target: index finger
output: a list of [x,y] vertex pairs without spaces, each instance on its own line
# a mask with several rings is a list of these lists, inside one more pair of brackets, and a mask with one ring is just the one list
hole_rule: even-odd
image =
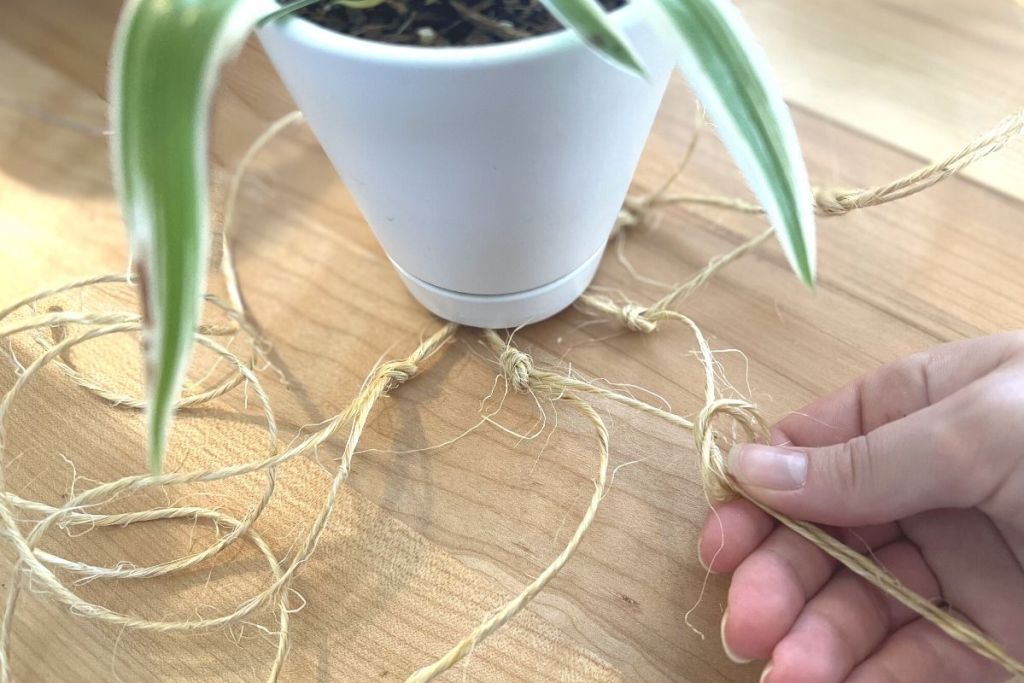
[[846,442],[938,402],[1024,353],[1024,332],[1011,332],[996,335],[947,343],[888,364],[791,414],[778,423],[772,430],[772,444],[814,448]]

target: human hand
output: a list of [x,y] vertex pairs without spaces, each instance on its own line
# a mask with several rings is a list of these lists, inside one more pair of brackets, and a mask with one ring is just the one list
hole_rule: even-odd
[[[919,595],[946,602],[1019,659],[1024,658],[1024,333],[1009,333],[945,345],[893,363],[786,418],[772,432],[773,447],[739,445],[728,454],[728,470],[748,495],[783,514],[824,525],[850,546],[871,553],[879,563]],[[1001,681],[1008,675],[998,666],[967,649],[845,569],[806,540],[778,524],[747,500],[722,504],[706,519],[700,543],[701,561],[715,572],[734,572],[722,626],[723,645],[733,660],[769,659],[761,683],[937,683]]]

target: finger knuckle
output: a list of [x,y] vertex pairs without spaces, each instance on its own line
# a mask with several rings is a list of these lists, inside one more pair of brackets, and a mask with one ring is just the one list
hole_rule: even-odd
[[977,443],[972,444],[969,435],[971,431],[953,421],[940,421],[932,427],[930,438],[930,451],[924,463],[929,469],[928,476],[940,486],[952,501],[958,501],[968,494],[975,477],[967,476],[977,472],[979,465]]
[[1018,357],[1024,356],[1024,330],[1017,330],[1005,333],[1009,339],[1009,346],[1014,349]]
[[828,471],[830,489],[843,496],[856,497],[871,489],[874,467],[872,463],[872,447],[869,439],[865,436],[858,436],[834,451]]

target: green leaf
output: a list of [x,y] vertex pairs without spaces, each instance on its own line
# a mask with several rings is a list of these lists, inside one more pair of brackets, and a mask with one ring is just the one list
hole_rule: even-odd
[[110,90],[110,112],[113,129],[113,168],[124,218],[129,229],[133,265],[143,297],[149,465],[154,472],[160,471],[170,423],[194,342],[204,290],[208,245],[207,134],[210,102],[221,66],[236,52],[267,5],[244,0],[129,0],[122,11],[113,47]]
[[371,9],[380,5],[383,4],[384,0],[333,0],[333,4],[342,6],[353,9]]
[[738,9],[729,0],[641,0],[653,9],[656,20],[672,28],[680,66],[754,193],[764,207],[791,267],[808,286],[813,286],[816,266],[815,228],[812,196],[807,173],[791,117],[762,51]]
[[258,21],[257,25],[261,27],[278,19],[307,6],[315,4],[323,0],[295,0],[295,1],[280,8],[264,16]]
[[618,65],[635,74],[642,76],[646,75],[641,61],[632,48],[626,38],[611,24],[605,11],[597,0],[541,0],[541,2],[560,23],[576,32],[583,42],[614,64]]

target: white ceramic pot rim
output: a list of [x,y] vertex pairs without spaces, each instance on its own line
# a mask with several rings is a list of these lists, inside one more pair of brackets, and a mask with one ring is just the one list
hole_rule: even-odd
[[[572,32],[565,30],[502,43],[476,46],[432,47],[393,44],[353,37],[321,26],[301,17],[291,16],[276,21],[274,28],[291,38],[323,50],[383,64],[403,64],[414,63],[419,68],[451,69],[486,68],[501,63],[539,59],[549,55],[579,47],[580,41]],[[645,19],[639,2],[631,2],[609,14],[612,21],[621,31]],[[279,9],[273,0],[265,1]]]

